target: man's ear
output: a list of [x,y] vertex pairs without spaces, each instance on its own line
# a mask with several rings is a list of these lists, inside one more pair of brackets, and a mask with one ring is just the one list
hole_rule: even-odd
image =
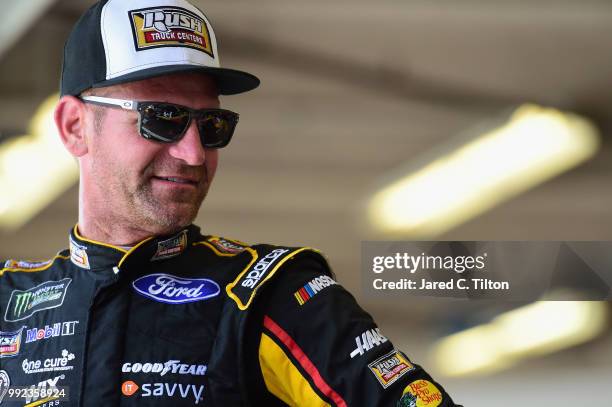
[[88,152],[88,146],[86,137],[85,118],[86,110],[83,103],[77,98],[73,96],[63,96],[58,103],[54,112],[54,119],[61,139],[67,150],[75,157],[80,157],[84,155]]

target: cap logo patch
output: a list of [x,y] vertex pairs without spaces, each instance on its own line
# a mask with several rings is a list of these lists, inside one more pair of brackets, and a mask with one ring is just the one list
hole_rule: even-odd
[[194,48],[204,52],[214,58],[208,27],[206,22],[196,14],[185,9],[177,7],[156,7],[128,11],[134,37],[135,46],[137,51],[161,47],[183,47]]

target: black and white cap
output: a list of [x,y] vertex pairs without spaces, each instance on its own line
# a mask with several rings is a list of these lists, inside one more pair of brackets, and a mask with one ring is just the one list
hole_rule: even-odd
[[140,80],[160,75],[178,72],[202,72],[214,78],[220,94],[228,95],[245,92],[256,88],[260,82],[258,78],[246,72],[220,67],[220,63],[215,34],[206,16],[196,7],[184,0],[101,0],[90,8],[75,25],[65,45],[61,82],[61,95],[77,95],[87,89]]

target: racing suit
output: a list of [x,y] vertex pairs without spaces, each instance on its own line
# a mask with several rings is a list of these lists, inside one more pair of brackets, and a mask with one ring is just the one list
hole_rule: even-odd
[[201,235],[198,227],[192,225],[174,236],[148,238],[128,250],[79,237],[76,225],[70,234],[70,247],[47,262],[35,263],[7,260],[0,272],[0,404],[35,406],[284,406],[455,406],[449,395],[424,370],[395,348],[347,291],[337,284],[324,258],[314,249],[260,245],[250,246],[234,240]]

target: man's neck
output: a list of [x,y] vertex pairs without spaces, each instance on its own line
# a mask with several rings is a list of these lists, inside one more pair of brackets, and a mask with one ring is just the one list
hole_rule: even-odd
[[114,223],[103,220],[88,220],[79,216],[78,231],[81,236],[87,239],[109,244],[115,246],[128,247],[133,246],[145,239],[154,235],[155,233],[123,225],[118,225]]

